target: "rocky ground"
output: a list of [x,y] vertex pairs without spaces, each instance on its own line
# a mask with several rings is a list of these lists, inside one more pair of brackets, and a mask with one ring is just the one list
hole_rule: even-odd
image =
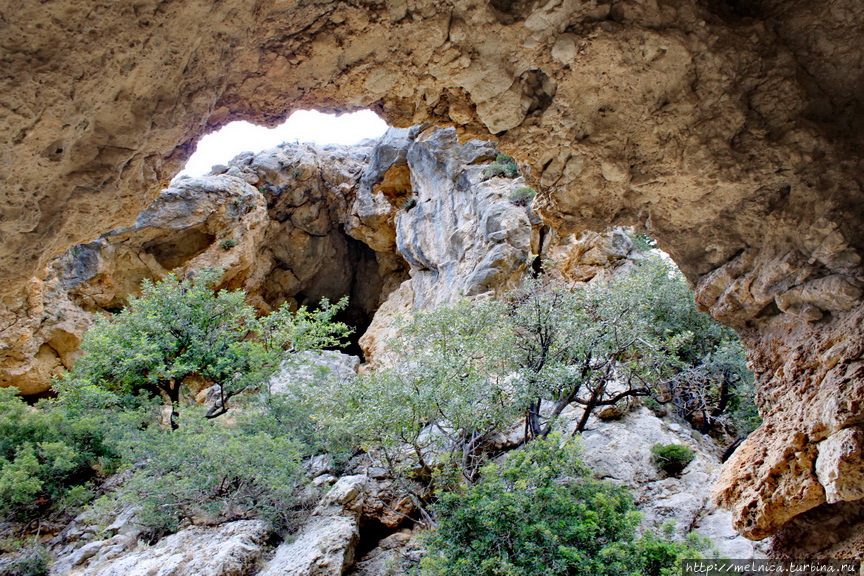
[[[754,539],[776,533],[788,522],[812,511],[805,524],[852,507],[855,486],[843,481],[844,471],[863,469],[860,413],[864,316],[862,257],[862,64],[864,60],[864,8],[859,0],[542,0],[388,0],[376,3],[274,1],[168,2],[161,0],[86,3],[60,0],[49,3],[11,3],[2,17],[0,195],[1,330],[8,335],[3,362],[12,361],[14,381],[27,391],[75,353],[76,319],[63,320],[54,332],[28,342],[37,324],[57,322],[54,308],[38,312],[43,292],[56,289],[44,272],[50,258],[111,228],[129,226],[177,172],[200,136],[236,118],[273,126],[296,108],[338,111],[371,107],[395,126],[429,123],[456,127],[462,139],[495,135],[502,149],[525,161],[527,175],[544,190],[536,204],[551,230],[562,236],[611,225],[636,225],[656,236],[696,287],[702,307],[743,331],[758,380],[765,422],[721,473],[714,499],[735,511],[735,526]],[[295,282],[288,269],[272,278],[274,284]],[[853,450],[838,451],[853,437]],[[42,371],[34,381],[24,373]]]
[[[385,471],[361,456],[349,468],[349,474],[335,477],[326,458],[316,458],[306,464],[312,485],[322,495],[299,530],[275,549],[263,522],[242,520],[214,527],[190,527],[150,545],[139,540],[132,510],[106,527],[89,525],[86,515],[77,519],[50,542],[57,559],[50,572],[58,576],[146,576],[154,574],[177,576],[342,576],[396,576],[422,556],[422,545],[416,538],[420,531],[402,515],[412,510],[403,503],[402,514],[393,513],[400,508],[400,494]],[[629,486],[644,517],[643,527],[659,529],[670,522],[679,538],[692,531],[711,540],[720,556],[730,558],[764,558],[769,542],[753,543],[732,530],[730,512],[716,508],[710,501],[708,488],[719,474],[721,446],[672,417],[661,418],[645,407],[636,407],[613,420],[593,419],[582,436],[584,448],[583,458],[596,477]],[[697,455],[680,476],[665,476],[651,460],[651,446],[656,443],[688,445]],[[342,370],[353,362],[332,353],[325,363]],[[572,427],[578,414],[564,414]]]

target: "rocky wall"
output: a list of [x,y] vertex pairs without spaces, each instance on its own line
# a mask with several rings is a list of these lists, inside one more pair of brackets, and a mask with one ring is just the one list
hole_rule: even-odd
[[[509,197],[524,179],[491,177],[484,170],[499,154],[492,143],[475,141],[460,145],[453,129],[391,129],[381,140],[357,146],[314,146],[285,144],[258,154],[244,153],[202,178],[179,178],[140,214],[133,226],[112,230],[90,243],[74,247],[51,261],[19,298],[7,298],[5,308],[0,308],[10,326],[0,337],[0,385],[17,386],[25,395],[46,392],[52,377],[73,365],[84,333],[96,313],[116,311],[139,292],[142,279],[158,280],[171,273],[186,277],[206,267],[223,269],[220,287],[245,290],[251,303],[264,313],[288,301],[292,307],[347,296],[350,300],[343,320],[354,328],[370,361],[379,353],[403,300],[411,302],[403,313],[506,287],[522,274],[532,254],[532,243],[539,220],[526,202],[514,203]],[[375,315],[384,303],[384,313]]]

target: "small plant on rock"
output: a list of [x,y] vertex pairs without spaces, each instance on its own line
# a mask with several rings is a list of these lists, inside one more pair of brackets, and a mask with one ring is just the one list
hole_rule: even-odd
[[507,199],[512,203],[518,206],[526,206],[533,200],[536,195],[536,192],[534,188],[526,186],[521,186],[510,192]]
[[221,240],[220,245],[223,250],[227,251],[236,246],[238,242],[234,239],[228,238],[230,239]]
[[515,178],[518,174],[518,167],[515,161],[512,157],[505,155],[498,155],[493,163],[486,167],[483,172],[483,176],[486,178],[498,177]]
[[669,475],[678,475],[691,463],[695,456],[694,451],[685,445],[677,444],[661,444],[657,443],[651,448],[652,458],[657,467]]
[[417,201],[416,197],[412,196],[405,199],[401,206],[401,209],[407,212],[413,208],[417,205]]

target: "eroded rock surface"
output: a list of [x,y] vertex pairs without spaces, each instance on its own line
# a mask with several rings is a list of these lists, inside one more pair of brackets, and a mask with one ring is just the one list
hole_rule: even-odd
[[[274,124],[292,110],[374,108],[396,126],[428,122],[458,126],[463,135],[498,134],[502,148],[517,154],[546,193],[537,201],[560,236],[613,224],[637,224],[652,233],[698,287],[700,303],[717,317],[746,331],[766,413],[765,424],[727,466],[716,499],[736,511],[736,525],[752,538],[764,537],[795,515],[826,501],[813,469],[818,444],[840,430],[830,399],[860,403],[859,351],[845,342],[861,342],[862,156],[861,108],[864,18],[859,0],[766,0],[757,2],[552,0],[535,2],[390,0],[374,5],[334,2],[143,2],[13,4],[2,21],[2,170],[0,174],[0,264],[11,311],[42,289],[27,285],[51,257],[76,244],[92,241],[96,232],[131,224],[180,166],[198,135],[236,118]],[[69,360],[54,346],[73,326],[30,346],[27,355],[39,354],[42,375]],[[0,329],[18,334],[20,314],[4,315]],[[273,276],[274,284],[294,284],[292,275]],[[388,178],[397,190],[404,175],[394,171]]]
[[259,574],[259,576],[342,576],[354,561],[354,550],[359,541],[359,518],[362,507],[367,477],[363,475],[341,477],[327,493],[304,524],[300,531],[292,541],[279,546],[273,558]]
[[[51,376],[71,366],[93,313],[122,307],[130,295],[138,293],[141,279],[159,279],[172,272],[184,276],[206,267],[224,269],[221,286],[246,291],[255,306],[265,312],[287,301],[296,305],[349,296],[346,321],[364,335],[363,345],[371,360],[400,307],[406,312],[501,288],[520,275],[529,262],[540,221],[528,205],[511,202],[512,191],[525,183],[522,178],[486,177],[484,169],[498,154],[492,143],[477,141],[460,144],[453,129],[408,129],[392,129],[379,141],[356,146],[283,145],[259,154],[244,153],[204,178],[178,178],[130,227],[113,230],[52,260],[49,267],[16,298],[8,297],[0,313],[9,326],[0,337],[0,385],[14,385],[29,395],[47,390]],[[367,332],[377,309],[392,295],[392,300]]]
[[135,534],[119,534],[106,541],[94,541],[78,549],[71,556],[58,558],[50,573],[60,576],[147,576],[155,574],[166,576],[244,576],[252,571],[261,559],[269,532],[264,522],[255,520],[242,520],[225,524],[215,528],[191,527],[163,539],[151,547],[138,542]]
[[[716,507],[710,500],[710,492],[704,488],[713,484],[720,472],[719,448],[714,441],[695,432],[689,425],[672,422],[659,418],[646,408],[637,408],[614,420],[593,419],[582,436],[585,447],[582,458],[597,477],[623,484],[633,489],[638,509],[645,515],[644,522],[649,526],[659,530],[665,522],[672,522],[677,536],[682,537],[691,531],[712,539],[722,557],[743,559],[765,557],[766,546],[755,544],[740,535],[732,528],[731,513]],[[695,457],[680,476],[665,476],[652,461],[651,447],[657,444],[683,444],[694,450]]]

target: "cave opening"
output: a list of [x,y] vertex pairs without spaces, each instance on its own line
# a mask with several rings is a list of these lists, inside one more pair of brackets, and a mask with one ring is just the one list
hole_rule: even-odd
[[[172,184],[182,186],[184,181],[200,176],[225,174],[243,177],[264,196],[268,215],[267,232],[256,248],[256,258],[271,262],[260,284],[260,303],[265,304],[263,310],[276,308],[287,301],[294,307],[315,307],[324,297],[333,302],[348,296],[348,306],[335,318],[354,329],[342,352],[364,358],[359,340],[371,323],[373,315],[390,290],[408,276],[402,262],[379,253],[345,230],[344,214],[340,214],[340,202],[346,202],[325,173],[333,160],[321,150],[334,146],[357,146],[380,139],[389,126],[371,110],[335,115],[300,109],[278,126],[270,129],[243,122],[233,122],[202,138],[195,152]],[[149,250],[161,263],[168,258],[151,246]],[[193,257],[204,251],[197,244],[187,251]],[[158,248],[173,245],[162,242]]]

